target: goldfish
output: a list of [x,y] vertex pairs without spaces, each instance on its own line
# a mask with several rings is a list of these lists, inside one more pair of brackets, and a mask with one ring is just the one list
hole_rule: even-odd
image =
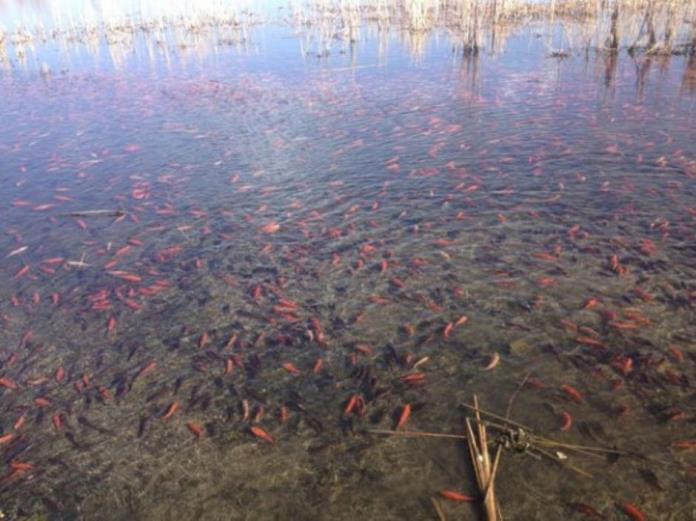
[[569,432],[572,426],[572,417],[568,412],[564,411],[561,412],[562,425],[560,429],[563,432]]
[[51,404],[51,400],[45,397],[38,397],[34,399],[34,403],[38,406],[41,407],[45,407]]
[[444,489],[439,492],[440,496],[444,498],[452,501],[463,502],[473,502],[475,498],[472,496],[466,495],[457,491],[446,489]]
[[11,378],[7,377],[4,377],[0,378],[0,387],[5,387],[11,389],[17,389],[18,387],[17,385]]
[[267,442],[272,444],[274,441],[273,437],[260,427],[256,426],[250,426],[250,430],[254,436]]
[[628,502],[624,502],[621,506],[621,508],[625,514],[629,516],[633,521],[645,521],[646,519],[644,514],[634,505]]
[[396,430],[398,430],[405,426],[410,416],[411,412],[411,406],[410,404],[406,404],[402,409],[396,428]]
[[26,275],[30,270],[30,266],[28,265],[24,265],[19,271],[18,270],[13,278],[18,279]]
[[312,373],[316,374],[320,373],[323,366],[323,359],[321,358],[317,358],[313,366]]
[[165,420],[170,418],[175,414],[178,409],[179,405],[178,401],[173,401],[167,408],[165,412],[162,416],[162,419]]
[[186,426],[191,433],[195,435],[197,439],[199,439],[204,436],[204,431],[202,426],[198,423],[193,421],[186,422]]
[[499,363],[501,359],[499,354],[496,351],[491,357],[489,363],[482,369],[485,370],[491,370],[495,368]]
[[696,449],[696,439],[691,439],[693,440],[685,440],[679,441],[672,443],[672,447],[677,448],[675,449],[689,450]]
[[564,383],[561,387],[562,391],[573,400],[579,403],[584,402],[584,397],[576,388],[572,386]]
[[278,223],[274,222],[270,222],[261,227],[261,230],[265,233],[269,234],[273,234],[279,231],[280,230],[280,226]]
[[294,375],[298,375],[302,372],[291,362],[286,362],[282,364],[282,367],[289,372]]
[[112,270],[107,272],[108,274],[121,279],[128,282],[142,282],[142,277],[138,275],[123,271],[116,270],[116,271]]

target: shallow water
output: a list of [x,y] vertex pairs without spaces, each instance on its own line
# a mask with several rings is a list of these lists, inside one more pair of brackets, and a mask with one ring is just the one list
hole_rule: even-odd
[[[0,346],[1,508],[9,519],[439,519],[431,499],[445,488],[476,494],[466,444],[451,439],[378,435],[368,429],[394,429],[406,403],[413,408],[406,429],[461,435],[474,393],[486,408],[559,442],[627,451],[599,457],[565,451],[578,471],[527,451],[504,450],[496,488],[506,520],[591,519],[571,505],[587,503],[609,520],[630,519],[621,506],[630,501],[650,519],[696,520],[696,451],[678,445],[696,433],[696,260],[696,85],[688,57],[654,58],[591,54],[549,59],[542,39],[526,33],[510,38],[503,53],[461,56],[443,33],[433,32],[417,45],[398,30],[381,37],[366,31],[359,41],[319,58],[313,39],[278,21],[249,27],[243,38],[201,37],[200,46],[181,46],[170,33],[159,47],[140,32],[127,45],[38,43],[23,60],[13,55],[0,78],[0,217]],[[436,499],[448,519],[480,519],[476,506]],[[251,426],[264,428],[274,443],[253,436]],[[354,394],[366,403],[345,413]],[[414,384],[402,377],[416,373],[426,376]],[[486,371],[496,352],[501,362]]]

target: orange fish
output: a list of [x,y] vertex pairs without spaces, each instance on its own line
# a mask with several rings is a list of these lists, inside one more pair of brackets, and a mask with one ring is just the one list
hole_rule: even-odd
[[584,398],[582,394],[578,390],[572,386],[567,384],[561,385],[561,390],[568,396],[575,401],[579,403],[584,402]]
[[30,267],[29,265],[25,265],[15,274],[14,278],[17,279],[21,278],[22,277],[28,273],[30,269]]
[[427,376],[423,373],[411,373],[400,377],[400,380],[405,383],[411,385],[423,383]]
[[15,435],[14,433],[8,433],[1,436],[0,437],[0,445],[7,443],[8,443],[14,439]]
[[270,222],[263,226],[262,227],[261,229],[264,233],[271,234],[278,232],[280,230],[280,226],[278,223],[274,222]]
[[569,432],[572,426],[572,416],[567,412],[562,410],[561,414],[562,422],[561,431],[563,432]]
[[458,327],[468,322],[469,318],[467,315],[462,315],[461,317],[454,322],[454,328]]
[[4,377],[0,378],[0,387],[5,387],[11,389],[17,389],[18,387],[16,383],[11,379],[8,377]]
[[439,495],[444,498],[452,501],[463,502],[474,502],[474,497],[467,495],[461,493],[453,490],[445,489],[439,492]]
[[622,510],[634,521],[645,521],[645,515],[634,505],[628,502],[626,502],[621,505]]
[[596,298],[589,298],[585,303],[583,307],[583,309],[591,309],[595,307],[600,304],[600,301]]
[[261,439],[269,443],[274,443],[274,441],[270,434],[268,434],[265,430],[260,427],[256,426],[252,426],[251,425],[250,430],[256,437]]
[[282,364],[282,367],[289,372],[294,375],[298,375],[302,372],[291,362],[286,362]]
[[411,406],[410,404],[406,404],[403,408],[398,421],[396,428],[396,430],[398,430],[405,426],[410,416],[411,412]]
[[128,282],[142,282],[142,277],[138,275],[123,271],[107,271],[107,273],[113,276],[121,279]]
[[25,412],[17,419],[13,426],[13,430],[18,430],[25,424],[26,420],[27,413]]
[[202,426],[196,422],[191,421],[186,423],[186,426],[191,433],[195,435],[197,439],[199,439],[203,436],[204,432]]
[[355,407],[357,403],[358,399],[358,395],[354,394],[350,398],[344,410],[344,415],[347,415],[351,413]]
[[696,439],[692,439],[694,440],[687,440],[679,441],[672,443],[672,447],[679,449],[686,450],[696,449]]
[[168,407],[165,412],[162,416],[162,419],[165,420],[170,418],[175,414],[178,409],[179,405],[178,401],[173,401]]

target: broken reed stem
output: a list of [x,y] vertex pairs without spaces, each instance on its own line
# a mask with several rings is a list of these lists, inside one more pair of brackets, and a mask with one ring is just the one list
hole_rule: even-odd
[[524,378],[520,383],[512,394],[509,400],[508,405],[506,410],[505,419],[508,420],[511,414],[513,405],[515,400],[530,377],[532,373],[528,372]]
[[[521,428],[529,432],[534,432],[531,428],[527,426],[496,414],[485,410],[479,409],[480,413],[502,421],[508,424],[516,427]],[[461,404],[465,407],[469,409],[476,410],[473,406],[466,404]]]
[[482,497],[487,519],[489,521],[498,521],[498,515],[499,509],[495,496],[494,481],[497,470],[501,452],[501,446],[498,447],[493,468],[491,466],[490,454],[488,450],[488,441],[486,424],[481,419],[481,411],[479,405],[477,396],[474,394],[474,404],[473,408],[475,412],[478,436],[474,436],[472,425],[472,420],[467,417],[465,421],[468,434],[470,438],[468,443],[480,493]]
[[462,440],[466,440],[468,436],[462,435],[417,431],[400,431],[380,429],[368,429],[367,432],[376,434],[393,435],[397,435],[407,437],[421,437],[444,438]]
[[439,502],[435,497],[430,497],[431,501],[440,521],[446,521],[446,516]]

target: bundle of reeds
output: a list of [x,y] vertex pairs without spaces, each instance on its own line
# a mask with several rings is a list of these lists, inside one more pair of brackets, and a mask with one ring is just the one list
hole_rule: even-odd
[[467,434],[467,441],[472,464],[474,468],[477,483],[482,500],[484,511],[488,521],[495,521],[502,520],[502,515],[495,494],[495,478],[499,467],[502,445],[498,444],[495,455],[492,462],[488,444],[488,436],[486,424],[482,421],[477,396],[474,394],[474,403],[475,421],[469,417],[465,419]]

